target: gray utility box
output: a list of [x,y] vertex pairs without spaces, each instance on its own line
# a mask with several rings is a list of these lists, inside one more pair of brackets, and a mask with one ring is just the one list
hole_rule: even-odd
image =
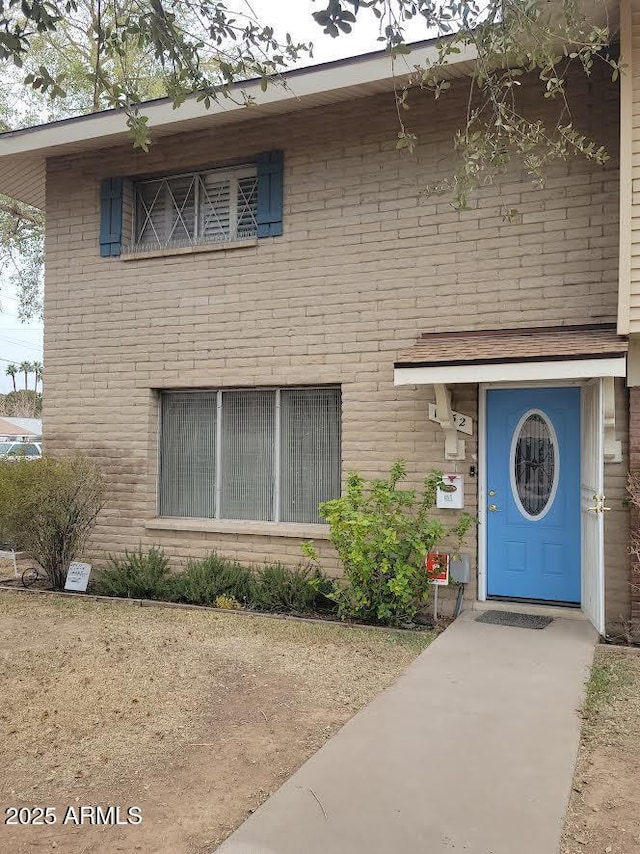
[[452,554],[450,557],[450,577],[453,582],[460,583],[468,583],[470,580],[470,570],[471,562],[469,554]]

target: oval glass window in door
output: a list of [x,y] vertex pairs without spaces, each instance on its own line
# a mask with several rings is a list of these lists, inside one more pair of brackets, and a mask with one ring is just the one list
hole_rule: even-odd
[[511,459],[510,463],[512,491],[516,505],[522,514],[531,519],[541,519],[551,508],[557,487],[559,470],[558,441],[552,424],[541,410],[531,410],[522,416],[515,429],[511,445]]

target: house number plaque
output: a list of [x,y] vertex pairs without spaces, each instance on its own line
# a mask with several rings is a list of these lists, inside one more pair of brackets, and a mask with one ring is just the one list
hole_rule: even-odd
[[[467,415],[453,411],[452,413],[455,426],[457,431],[464,433],[468,435],[473,435],[473,419]],[[440,424],[440,420],[438,416],[438,409],[436,404],[430,402],[429,407],[429,419]]]

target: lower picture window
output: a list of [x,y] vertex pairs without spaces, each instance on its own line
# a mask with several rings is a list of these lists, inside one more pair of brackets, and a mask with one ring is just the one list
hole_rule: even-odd
[[284,388],[280,389],[234,390],[198,392],[162,392],[161,400],[159,512],[161,516],[319,523],[318,503],[340,496],[341,469],[341,401],[339,388]]

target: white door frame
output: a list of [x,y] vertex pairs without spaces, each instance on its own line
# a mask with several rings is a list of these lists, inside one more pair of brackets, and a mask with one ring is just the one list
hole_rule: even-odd
[[[601,635],[605,634],[604,572],[605,563],[604,542],[604,514],[602,510],[594,513],[588,511],[599,507],[597,495],[604,504],[605,449],[604,422],[604,396],[603,379],[597,378],[583,386],[581,405],[581,441],[585,447],[596,447],[596,457],[584,455],[581,461],[580,473],[581,531],[582,557],[581,590],[581,605],[583,611]],[[593,420],[585,421],[585,411],[592,407],[599,422],[599,429],[595,433]],[[590,401],[587,393],[595,390],[596,396]],[[596,536],[592,539],[595,530]]]
[[[488,389],[511,389],[535,387],[581,387],[590,381],[569,379],[562,381],[545,381],[485,383],[479,383],[478,394],[478,595],[478,601],[483,602],[487,600],[487,533],[486,529],[487,517],[487,496],[486,421],[486,394]],[[604,601],[604,568],[601,564],[598,579],[601,589],[602,601]]]

